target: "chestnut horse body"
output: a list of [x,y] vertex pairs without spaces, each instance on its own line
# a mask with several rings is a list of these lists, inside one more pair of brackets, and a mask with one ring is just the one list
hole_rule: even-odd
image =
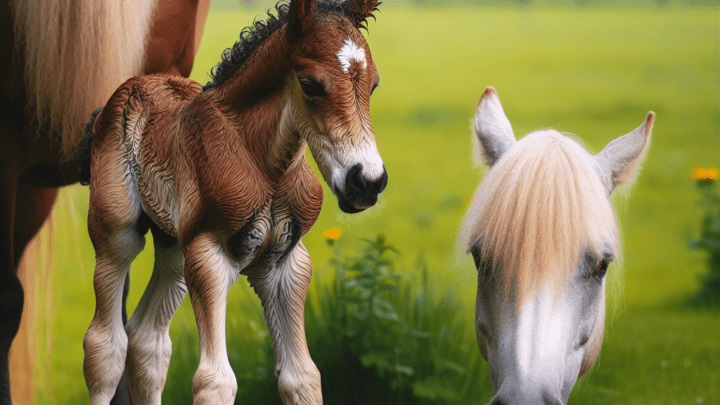
[[[243,32],[240,42],[226,52],[214,72],[214,81],[203,87],[190,80],[161,74],[133,78],[121,85],[89,126],[84,144],[93,151],[83,171],[89,175],[90,192],[88,227],[98,258],[95,273],[96,313],[84,340],[86,354],[84,370],[92,404],[107,404],[124,368],[135,403],[159,404],[172,351],[168,330],[173,315],[189,291],[199,331],[200,364],[193,380],[193,404],[232,404],[238,385],[227,357],[225,324],[228,289],[244,273],[260,298],[271,335],[280,392],[285,404],[321,404],[320,375],[308,352],[304,329],[304,304],[312,271],[309,255],[300,240],[318,218],[322,202],[322,188],[305,159],[307,145],[343,211],[353,214],[374,205],[388,178],[376,146],[369,114],[369,98],[379,79],[368,45],[358,30],[376,8],[375,0],[323,1],[297,0],[277,6],[277,14]],[[124,329],[120,320],[122,285],[133,259],[142,250],[147,229],[153,231],[156,253],[153,275],[139,305]]]
[[0,5],[0,48],[6,56],[0,67],[3,84],[0,95],[3,107],[0,114],[0,218],[0,404],[11,404],[8,359],[8,350],[18,330],[25,296],[16,270],[24,249],[46,219],[54,203],[58,188],[77,181],[75,156],[90,112],[104,104],[117,86],[134,75],[165,72],[185,76],[190,74],[209,7],[209,0],[159,0],[149,1],[127,0],[35,0],[13,1],[1,0]]

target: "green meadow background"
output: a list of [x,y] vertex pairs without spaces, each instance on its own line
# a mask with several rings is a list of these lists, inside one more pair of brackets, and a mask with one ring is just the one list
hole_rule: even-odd
[[[321,218],[303,240],[313,258],[314,274],[307,305],[317,308],[320,287],[333,283],[332,250],[322,236],[325,229],[342,228],[341,244],[347,255],[360,251],[362,238],[373,238],[381,230],[401,254],[394,256],[396,267],[409,283],[417,282],[417,258],[427,263],[429,290],[456,303],[464,332],[458,338],[468,354],[461,368],[475,371],[478,393],[455,403],[487,403],[492,394],[486,365],[478,353],[473,328],[476,273],[471,260],[457,253],[456,237],[470,199],[485,170],[473,163],[470,121],[480,95],[489,84],[496,88],[518,138],[536,129],[551,128],[579,135],[591,152],[599,152],[609,141],[638,127],[651,109],[657,113],[651,146],[639,177],[627,194],[614,199],[623,236],[624,255],[621,266],[612,265],[608,294],[609,311],[603,351],[592,373],[579,381],[569,403],[608,404],[720,404],[720,312],[693,310],[683,303],[698,287],[697,275],[706,271],[706,255],[688,250],[688,240],[698,235],[702,211],[696,204],[699,195],[689,174],[694,167],[720,167],[720,14],[717,2],[585,1],[510,1],[426,0],[383,3],[366,36],[382,80],[371,101],[371,115],[380,152],[389,175],[389,184],[376,207],[355,216],[342,213],[327,186]],[[54,212],[52,273],[37,299],[40,348],[36,361],[37,404],[85,404],[89,402],[82,372],[82,339],[94,312],[92,277],[95,255],[86,232],[87,189],[76,185],[64,191]],[[273,372],[267,361],[269,342],[258,299],[243,276],[231,290],[228,314],[228,343],[242,392],[254,375]],[[191,78],[204,84],[223,50],[236,42],[239,32],[273,3],[263,0],[249,6],[226,0],[213,3]],[[197,358],[197,334],[188,298],[172,322],[173,358],[164,397],[166,403],[186,403]],[[152,270],[152,243],[148,234],[148,245],[131,269],[130,310],[136,305]],[[275,385],[256,387],[269,391],[267,403],[281,403]],[[310,318],[305,324],[310,336],[315,325]],[[239,395],[237,403],[254,403]],[[374,403],[393,403],[379,397]]]

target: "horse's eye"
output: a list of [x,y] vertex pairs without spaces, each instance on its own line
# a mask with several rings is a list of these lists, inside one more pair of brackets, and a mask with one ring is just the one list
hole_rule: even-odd
[[312,77],[305,77],[299,79],[300,86],[303,92],[307,98],[312,100],[326,95],[326,93],[323,85]]
[[596,275],[601,278],[605,276],[609,265],[609,260],[607,259],[603,259],[599,264],[597,268]]
[[374,84],[374,85],[371,90],[371,95],[373,94],[375,90],[379,85],[379,83],[378,83]]

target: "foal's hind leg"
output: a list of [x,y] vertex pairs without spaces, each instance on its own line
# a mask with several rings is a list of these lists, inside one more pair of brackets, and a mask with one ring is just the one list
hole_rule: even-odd
[[309,254],[300,241],[284,262],[264,273],[254,273],[247,277],[262,301],[266,322],[271,333],[276,362],[275,370],[281,395],[286,405],[308,405],[323,404],[320,374],[308,351],[304,326],[304,306],[312,273],[312,266]]
[[[117,387],[114,395],[110,402],[110,405],[133,405],[127,381],[126,373],[123,373]],[[129,272],[125,279],[123,288],[122,301],[121,305],[122,309],[122,319],[124,326],[127,322],[127,315],[126,311],[127,303],[127,299],[129,292]]]
[[183,270],[184,262],[182,252],[176,240],[164,234],[157,227],[153,226],[155,253],[155,263],[152,276],[136,310],[126,326],[129,341],[126,365],[126,371],[133,400],[137,404],[160,404],[170,360],[172,348],[169,332],[170,321],[186,295]]
[[120,163],[122,159],[119,155],[101,154],[92,165],[103,165],[103,171],[96,170],[90,184],[90,203],[88,221],[88,228],[96,253],[96,265],[94,277],[94,285],[96,297],[96,308],[94,316],[86,335],[83,344],[85,350],[84,373],[92,405],[108,404],[113,396],[124,369],[127,344],[127,337],[122,320],[122,303],[123,285],[132,261],[143,248],[145,240],[144,233],[138,227],[138,221],[142,212],[139,199],[133,192]]

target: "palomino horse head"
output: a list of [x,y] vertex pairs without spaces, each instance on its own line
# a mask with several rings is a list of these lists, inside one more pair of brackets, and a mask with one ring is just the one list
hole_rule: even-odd
[[370,96],[379,83],[380,78],[368,45],[359,30],[376,9],[377,0],[349,0],[344,3],[317,3],[313,0],[295,0],[291,2],[286,32],[290,47],[290,63],[294,72],[292,89],[295,106],[300,116],[298,126],[312,153],[326,182],[338,199],[339,206],[344,212],[351,213],[359,212],[374,205],[387,183],[387,174],[377,148],[369,112]]
[[638,129],[613,141],[594,157],[576,141],[553,130],[533,132],[517,142],[494,89],[489,86],[479,101],[475,117],[475,126],[481,158],[490,168],[477,192],[462,231],[467,253],[472,253],[479,273],[476,312],[476,332],[482,356],[488,361],[495,395],[490,404],[566,404],[575,380],[590,369],[597,358],[604,334],[605,302],[605,275],[609,265],[620,253],[616,217],[609,197],[616,187],[632,179],[648,145],[654,117],[652,111]]

